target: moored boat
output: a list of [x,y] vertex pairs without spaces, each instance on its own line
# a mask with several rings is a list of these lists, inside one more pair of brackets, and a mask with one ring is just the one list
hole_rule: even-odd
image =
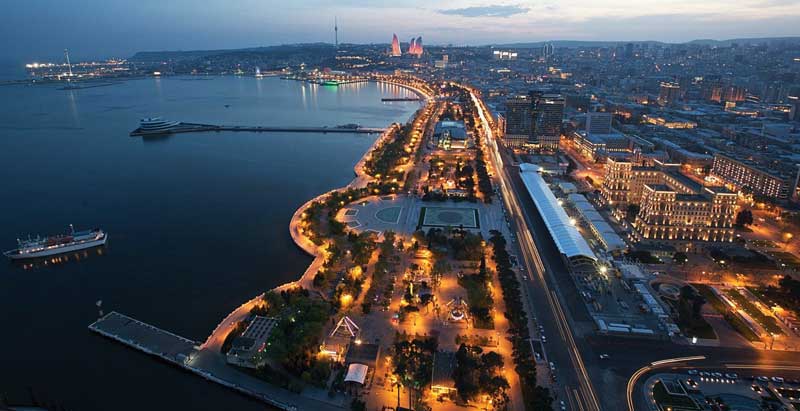
[[14,260],[45,257],[60,254],[81,250],[106,244],[108,236],[104,231],[98,228],[90,230],[75,231],[71,224],[69,233],[46,237],[37,237],[32,239],[22,240],[17,239],[19,248],[2,253],[8,258]]

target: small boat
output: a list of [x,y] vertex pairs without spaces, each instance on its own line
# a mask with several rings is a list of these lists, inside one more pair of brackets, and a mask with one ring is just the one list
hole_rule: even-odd
[[10,259],[15,260],[44,257],[76,251],[98,246],[106,244],[108,236],[104,231],[98,228],[96,229],[80,231],[75,231],[71,224],[69,233],[46,237],[37,237],[32,239],[22,240],[17,240],[19,248],[4,252],[3,255]]

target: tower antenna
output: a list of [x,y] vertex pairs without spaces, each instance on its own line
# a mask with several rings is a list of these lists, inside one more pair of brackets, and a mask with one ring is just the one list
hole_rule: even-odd
[[335,24],[334,28],[335,34],[335,48],[338,49],[338,19],[335,15]]
[[64,52],[66,60],[68,67],[69,78],[71,79],[73,75],[71,68],[71,65],[68,52],[67,48],[66,50],[65,48]]

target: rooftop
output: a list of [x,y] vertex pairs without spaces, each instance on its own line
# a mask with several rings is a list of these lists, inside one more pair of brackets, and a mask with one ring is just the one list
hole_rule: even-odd
[[572,221],[558,201],[547,184],[538,172],[539,166],[523,162],[520,166],[520,175],[534,203],[559,251],[568,258],[583,257],[596,261],[596,257],[586,241],[577,230]]

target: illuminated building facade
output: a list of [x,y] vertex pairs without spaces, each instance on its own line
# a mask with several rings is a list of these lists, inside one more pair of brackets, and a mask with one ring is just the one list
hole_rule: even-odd
[[521,95],[508,98],[505,103],[506,107],[504,135],[503,137],[505,144],[510,147],[521,147],[526,144],[531,134],[531,101],[529,96]]
[[614,209],[614,214],[620,218],[629,204],[639,204],[639,211],[635,219],[633,239],[637,241],[657,242],[661,241],[676,242],[688,251],[693,248],[691,241],[712,242],[726,242],[733,241],[735,235],[733,225],[737,204],[737,195],[722,187],[706,188],[678,172],[681,165],[658,163],[653,167],[638,167],[629,162],[607,159],[606,173],[601,192],[601,198]]
[[396,34],[393,34],[392,45],[392,56],[394,57],[398,57],[402,55],[402,52],[400,46],[399,40]]
[[563,118],[565,106],[565,99],[560,94],[543,94],[539,92],[531,92],[532,112],[532,118],[531,125],[533,134],[530,142],[545,151],[557,151],[561,135]]
[[[636,239],[642,241],[655,241],[659,240],[680,241],[732,242],[735,237],[734,222],[737,206],[737,195],[723,188],[705,188],[698,194],[680,194],[666,184],[645,184],[643,190],[639,211],[634,223]],[[687,243],[687,250],[691,246]]]
[[422,37],[421,36],[417,38],[412,38],[410,41],[409,48],[407,52],[408,54],[413,56],[420,57],[423,53]]
[[517,60],[518,56],[517,52],[510,51],[494,50],[493,53],[493,59],[496,60]]
[[796,177],[784,176],[765,170],[754,163],[720,154],[716,154],[711,172],[713,176],[719,178],[737,190],[742,190],[760,196],[776,200],[787,200],[792,193],[792,181],[796,182]]

